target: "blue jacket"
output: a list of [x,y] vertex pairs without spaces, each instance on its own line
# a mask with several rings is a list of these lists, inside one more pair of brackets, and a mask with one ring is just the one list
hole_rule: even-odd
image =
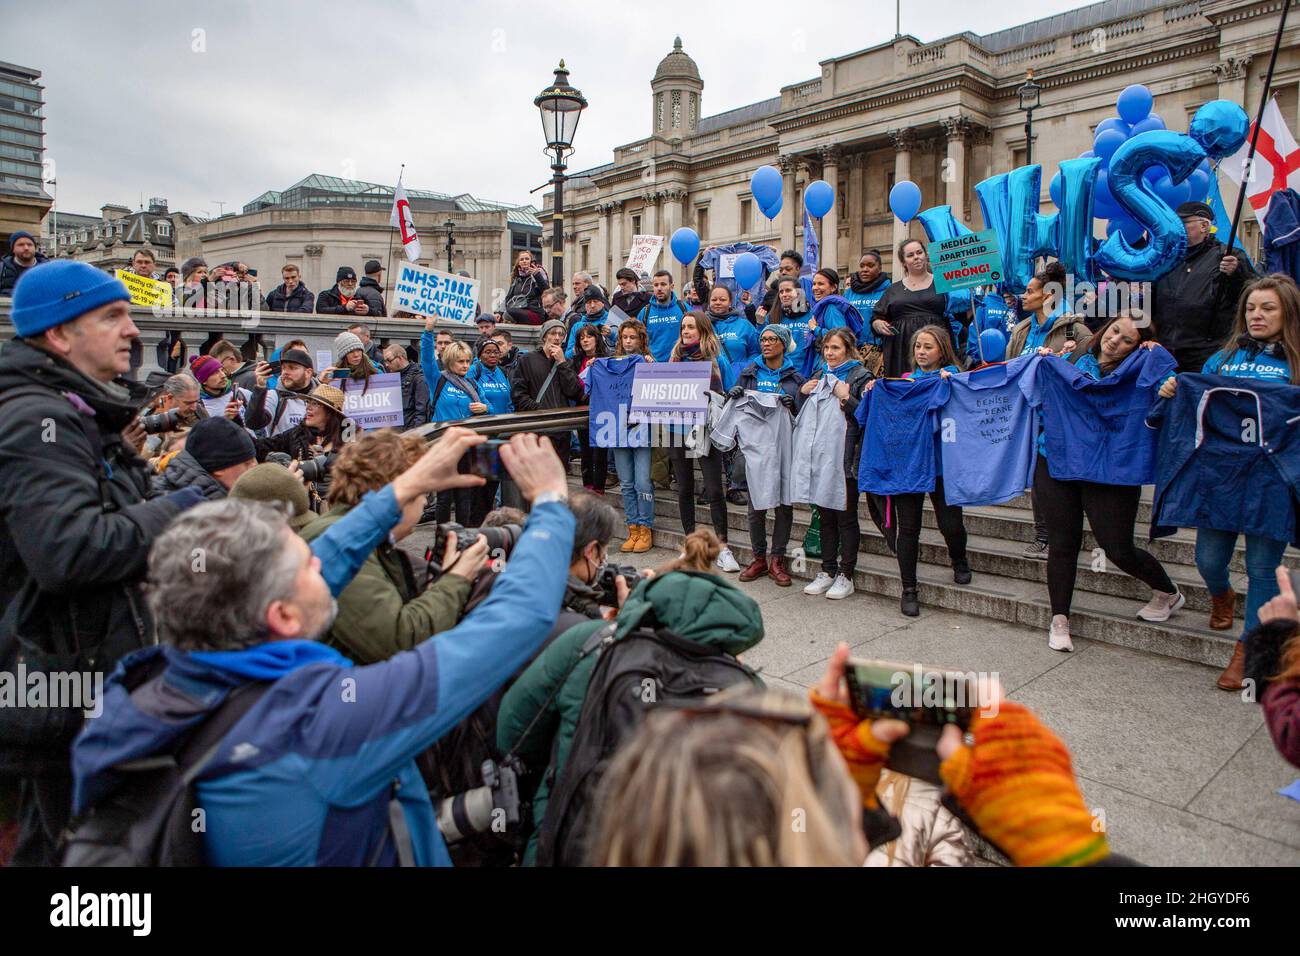
[[[430,393],[437,396],[430,421],[456,421],[470,418],[474,414],[469,407],[477,398],[445,379],[439,371],[430,385]],[[479,395],[478,400],[483,398]]]
[[[780,260],[775,251],[767,245],[757,245],[742,241],[709,249],[700,256],[699,266],[714,273],[714,285],[722,285],[730,290],[733,302],[739,303],[742,291],[751,292],[751,300],[755,303],[762,302],[768,276],[779,268]],[[745,252],[750,252],[758,258],[762,267],[760,281],[755,287],[742,290],[733,277],[722,277],[718,276],[721,256]],[[656,361],[662,361],[656,353]]]
[[510,413],[514,411],[510,380],[499,366],[489,371],[485,366],[475,362],[466,378],[475,385],[484,404],[488,406],[488,414],[493,415]]
[[864,430],[858,474],[859,490],[879,495],[892,495],[934,491],[939,458],[935,437],[936,412],[947,400],[950,393],[949,381],[935,373],[913,380],[881,379],[868,391],[863,392],[854,416]]
[[606,328],[606,323],[609,317],[608,309],[593,317],[584,314],[575,320],[570,330],[565,349],[565,357],[571,360],[574,358],[578,331],[585,326],[596,326],[599,331],[604,331],[606,341],[612,348],[614,344],[615,332]]
[[1300,413],[1300,387],[1265,380],[1192,373],[1180,374],[1174,398],[1158,402],[1147,421],[1159,429],[1151,537],[1171,534],[1178,527],[1208,528],[1256,535],[1300,546],[1297,498],[1300,493],[1300,429],[1291,423]]
[[1293,280],[1300,281],[1300,197],[1295,190],[1288,188],[1274,194],[1269,204],[1264,223],[1264,240],[1266,260],[1266,273],[1280,272],[1290,276]]
[[681,320],[688,310],[678,299],[673,292],[667,304],[661,305],[652,297],[649,304],[635,317],[647,327],[649,351],[656,362],[664,362],[669,360],[672,349],[680,337]]
[[733,368],[739,370],[759,355],[759,334],[757,328],[742,314],[734,313],[721,320],[710,315],[714,330],[722,343],[725,355]]
[[[381,663],[356,668],[327,646],[307,641],[268,642],[247,652],[184,653],[166,645],[147,648],[125,659],[107,682],[103,716],[89,723],[73,748],[76,808],[81,811],[113,789],[113,765],[163,752],[223,702],[230,691],[251,678],[275,683],[231,730],[197,785],[198,802],[206,811],[206,850],[211,863],[224,866],[364,865],[386,840],[381,866],[397,862],[388,836],[390,799],[400,804],[418,865],[451,865],[428,793],[413,759],[479,705],[538,650],[558,618],[575,521],[563,503],[536,506],[504,572],[487,600],[457,626]],[[348,514],[321,537],[348,540],[349,578],[399,517],[389,490],[389,524]],[[167,669],[153,693],[127,692],[128,673],[161,656]]]
[[1249,345],[1244,347],[1239,347],[1230,353],[1222,350],[1212,355],[1206,362],[1201,373],[1240,378],[1289,383],[1291,370],[1287,358],[1276,346],[1271,349]]
[[860,339],[864,322],[861,314],[854,305],[838,293],[823,297],[812,305],[810,315],[816,322],[816,327],[812,334],[812,341],[800,352],[801,360],[801,373],[807,378],[813,377],[816,372],[824,367],[824,361],[820,353],[820,342],[829,329],[845,327],[851,331],[856,339]]
[[794,367],[788,356],[776,371],[767,368],[761,358],[752,362],[740,372],[735,382],[737,386],[750,390],[788,395],[794,400],[796,414],[806,398],[800,390],[806,379]]
[[433,401],[432,392],[437,382],[441,372],[441,367],[435,356],[435,332],[425,331],[421,333],[419,352],[420,366],[423,373],[425,382],[430,390],[430,402]]

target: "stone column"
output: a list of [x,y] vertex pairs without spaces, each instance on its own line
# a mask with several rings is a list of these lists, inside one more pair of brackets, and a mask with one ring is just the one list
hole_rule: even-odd
[[967,143],[971,130],[971,122],[968,117],[959,114],[941,119],[947,140],[947,154],[941,170],[941,178],[946,185],[945,202],[951,207],[953,215],[960,221],[965,221],[969,218],[966,207],[967,195],[965,188],[967,157]]
[[657,228],[659,223],[657,212],[657,208],[661,195],[655,191],[649,191],[643,195],[644,204],[642,212],[642,220],[641,227],[643,235],[661,235]]
[[779,167],[783,175],[781,223],[781,251],[794,248],[795,239],[795,227],[798,216],[795,207],[795,179],[799,163],[793,155],[782,155],[779,160]]
[[597,217],[597,229],[596,248],[594,258],[594,267],[598,273],[598,281],[609,290],[614,284],[612,272],[609,267],[609,206],[605,203],[596,203],[594,207]]
[[624,236],[623,200],[614,200],[608,204],[612,212],[610,243],[611,276],[622,266],[625,259],[626,246]]
[[[1241,56],[1228,57],[1213,65],[1212,69],[1218,82],[1218,98],[1241,104],[1246,103],[1247,72],[1253,57],[1249,54]],[[1236,204],[1240,189],[1230,176],[1225,175],[1218,178],[1224,203],[1230,215]],[[1242,224],[1248,221],[1251,206],[1247,201],[1243,206]],[[1228,237],[1224,236],[1219,239],[1225,243]]]
[[865,251],[864,230],[866,203],[865,175],[866,155],[862,153],[849,154],[846,160],[849,168],[849,177],[847,195],[847,213],[849,229],[847,238],[846,263],[849,272],[855,271],[860,256]]
[[839,177],[838,172],[843,150],[838,146],[828,145],[820,148],[823,170],[822,177],[834,190],[834,201],[830,210],[822,219],[820,253],[820,265],[829,267],[839,270],[840,264],[838,253],[839,246],[838,215],[840,198]]
[[[896,149],[895,170],[895,184],[911,178],[911,153],[916,144],[915,134],[909,128],[888,131]],[[893,221],[893,238],[891,256],[894,260],[892,273],[895,280],[902,277],[902,264],[897,259],[896,253],[898,245],[909,235],[908,226],[895,217]]]
[[672,235],[678,228],[689,224],[686,220],[686,190],[680,187],[672,186],[663,191],[663,232],[665,243],[660,260],[660,266],[667,269],[673,273],[676,288],[681,289],[685,281],[687,267],[680,265],[672,255],[669,244]]

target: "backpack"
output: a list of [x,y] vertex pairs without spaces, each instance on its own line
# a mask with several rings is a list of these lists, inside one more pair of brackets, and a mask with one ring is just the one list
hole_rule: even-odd
[[174,751],[127,762],[113,768],[123,779],[114,791],[69,825],[62,841],[63,866],[87,867],[164,866],[204,866],[206,860],[202,830],[194,828],[198,806],[193,781],[215,756],[226,735],[273,684],[268,682],[249,682],[233,690],[220,707],[200,724]]
[[727,687],[746,682],[763,686],[756,673],[732,657],[679,637],[667,628],[640,627],[619,640],[611,625],[596,632],[598,658],[589,681],[584,702],[566,760],[551,794],[539,836],[538,866],[585,866],[589,847],[596,834],[598,788],[607,767],[619,746],[631,737],[654,707],[694,704]]

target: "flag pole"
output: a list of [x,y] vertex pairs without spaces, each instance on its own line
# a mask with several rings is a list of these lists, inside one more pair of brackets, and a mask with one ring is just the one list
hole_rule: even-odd
[[1251,137],[1248,152],[1242,172],[1242,180],[1231,225],[1227,246],[1228,254],[1232,254],[1249,182],[1253,175],[1253,160],[1255,155],[1257,141],[1269,96],[1275,66],[1290,6],[1292,0],[1284,0],[1277,32],[1275,38]]
[[[389,234],[388,251],[385,265],[388,270],[389,286],[391,289],[393,280],[391,267],[392,261],[392,241],[393,237],[392,233],[391,214],[390,209],[390,227]],[[402,183],[402,176],[404,172],[404,164],[400,165],[398,185]],[[394,205],[396,202],[396,188],[394,191]]]

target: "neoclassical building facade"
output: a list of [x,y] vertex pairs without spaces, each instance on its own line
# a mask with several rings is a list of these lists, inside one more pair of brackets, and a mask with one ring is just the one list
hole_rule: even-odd
[[[704,81],[679,37],[651,79],[650,136],[615,148],[613,162],[575,173],[566,185],[563,231],[565,272],[585,269],[607,284],[625,260],[634,234],[669,235],[682,224],[694,227],[706,246],[742,241],[802,249],[802,190],[809,181],[824,179],[836,187],[836,205],[821,223],[822,260],[846,272],[866,249],[880,249],[890,268],[893,248],[907,235],[922,235],[919,224],[902,225],[889,212],[887,197],[895,182],[912,179],[921,188],[924,208],[946,202],[961,220],[977,230],[983,225],[973,186],[984,178],[1025,164],[1027,132],[1017,93],[1030,69],[1041,88],[1041,105],[1033,114],[1032,162],[1043,164],[1043,212],[1050,211],[1047,184],[1058,163],[1091,147],[1095,126],[1114,112],[1116,95],[1129,84],[1145,83],[1169,129],[1184,130],[1197,109],[1211,99],[1241,102],[1254,117],[1282,5],[1281,0],[1106,0],[1089,6],[984,36],[967,32],[926,43],[910,36],[820,62],[820,75],[781,89],[777,96],[717,115],[702,116]],[[1300,129],[1300,17],[1290,19],[1272,84],[1284,117]],[[774,164],[783,172],[783,208],[774,221],[765,219],[749,192],[750,175],[761,164]],[[550,264],[552,199],[548,194],[542,216],[545,263]],[[659,264],[673,270],[680,283],[689,277],[664,248]],[[1245,238],[1256,243],[1259,229],[1248,211]],[[1237,194],[1226,175],[1220,179],[1230,208]],[[581,62],[574,61],[574,80],[581,86]]]

